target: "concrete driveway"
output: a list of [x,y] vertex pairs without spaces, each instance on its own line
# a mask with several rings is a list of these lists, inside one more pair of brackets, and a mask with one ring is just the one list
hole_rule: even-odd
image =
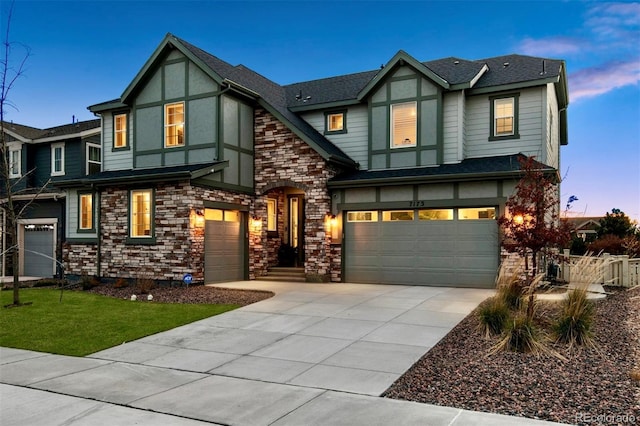
[[102,351],[85,358],[68,357],[2,348],[0,355],[0,378],[1,424],[94,424],[106,419],[111,424],[129,424],[133,418],[141,424],[203,424],[263,425],[340,424],[350,425],[403,424],[458,425],[467,424],[541,424],[538,421],[381,398],[380,394],[385,390],[483,300],[493,294],[492,290],[354,284],[280,283],[253,281],[221,284],[220,287],[264,289],[274,291],[277,296],[252,305]]

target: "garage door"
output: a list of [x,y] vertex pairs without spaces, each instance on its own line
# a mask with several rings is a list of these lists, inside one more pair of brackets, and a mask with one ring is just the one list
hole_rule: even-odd
[[498,231],[494,208],[444,209],[347,212],[345,227],[345,281],[350,282],[471,287],[493,287],[499,261]]
[[240,211],[230,210],[206,209],[205,216],[205,283],[245,280],[245,276],[244,231],[243,216]]
[[54,247],[55,242],[54,225],[24,225],[24,267],[23,274],[27,276],[36,277],[52,277],[55,273],[55,262],[52,258],[56,257]]

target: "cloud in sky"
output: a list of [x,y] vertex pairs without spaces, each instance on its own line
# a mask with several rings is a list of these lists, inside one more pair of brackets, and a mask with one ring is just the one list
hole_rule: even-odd
[[640,81],[640,59],[638,45],[640,38],[640,3],[604,3],[595,5],[586,12],[583,30],[587,35],[583,38],[563,36],[538,39],[526,38],[520,44],[520,50],[527,54],[537,56],[577,58],[589,55],[600,58],[603,62],[596,66],[580,69],[569,76],[570,93],[572,101],[604,94],[618,88],[630,85],[637,85]]
[[569,91],[572,102],[582,98],[597,96],[627,85],[637,85],[640,81],[640,60],[631,60],[633,61],[621,62],[617,61],[608,63],[601,66],[586,68],[575,72],[569,75]]

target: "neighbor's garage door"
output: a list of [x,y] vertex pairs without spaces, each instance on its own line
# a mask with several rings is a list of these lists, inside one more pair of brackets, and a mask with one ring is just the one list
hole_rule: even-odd
[[55,275],[55,262],[53,259],[55,256],[54,246],[55,242],[54,225],[24,225],[24,268],[23,275],[34,277],[44,277],[49,278]]
[[245,280],[244,229],[243,216],[241,212],[232,210],[205,209],[205,283],[232,281]]
[[474,287],[493,287],[499,261],[498,231],[494,208],[468,209],[443,209],[392,211],[347,212],[345,227],[345,278],[346,282]]

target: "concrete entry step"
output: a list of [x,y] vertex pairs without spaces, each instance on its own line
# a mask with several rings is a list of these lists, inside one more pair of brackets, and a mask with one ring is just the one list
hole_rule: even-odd
[[266,275],[259,278],[260,280],[275,281],[285,281],[306,282],[306,278],[305,273],[303,267],[270,267],[268,270]]

